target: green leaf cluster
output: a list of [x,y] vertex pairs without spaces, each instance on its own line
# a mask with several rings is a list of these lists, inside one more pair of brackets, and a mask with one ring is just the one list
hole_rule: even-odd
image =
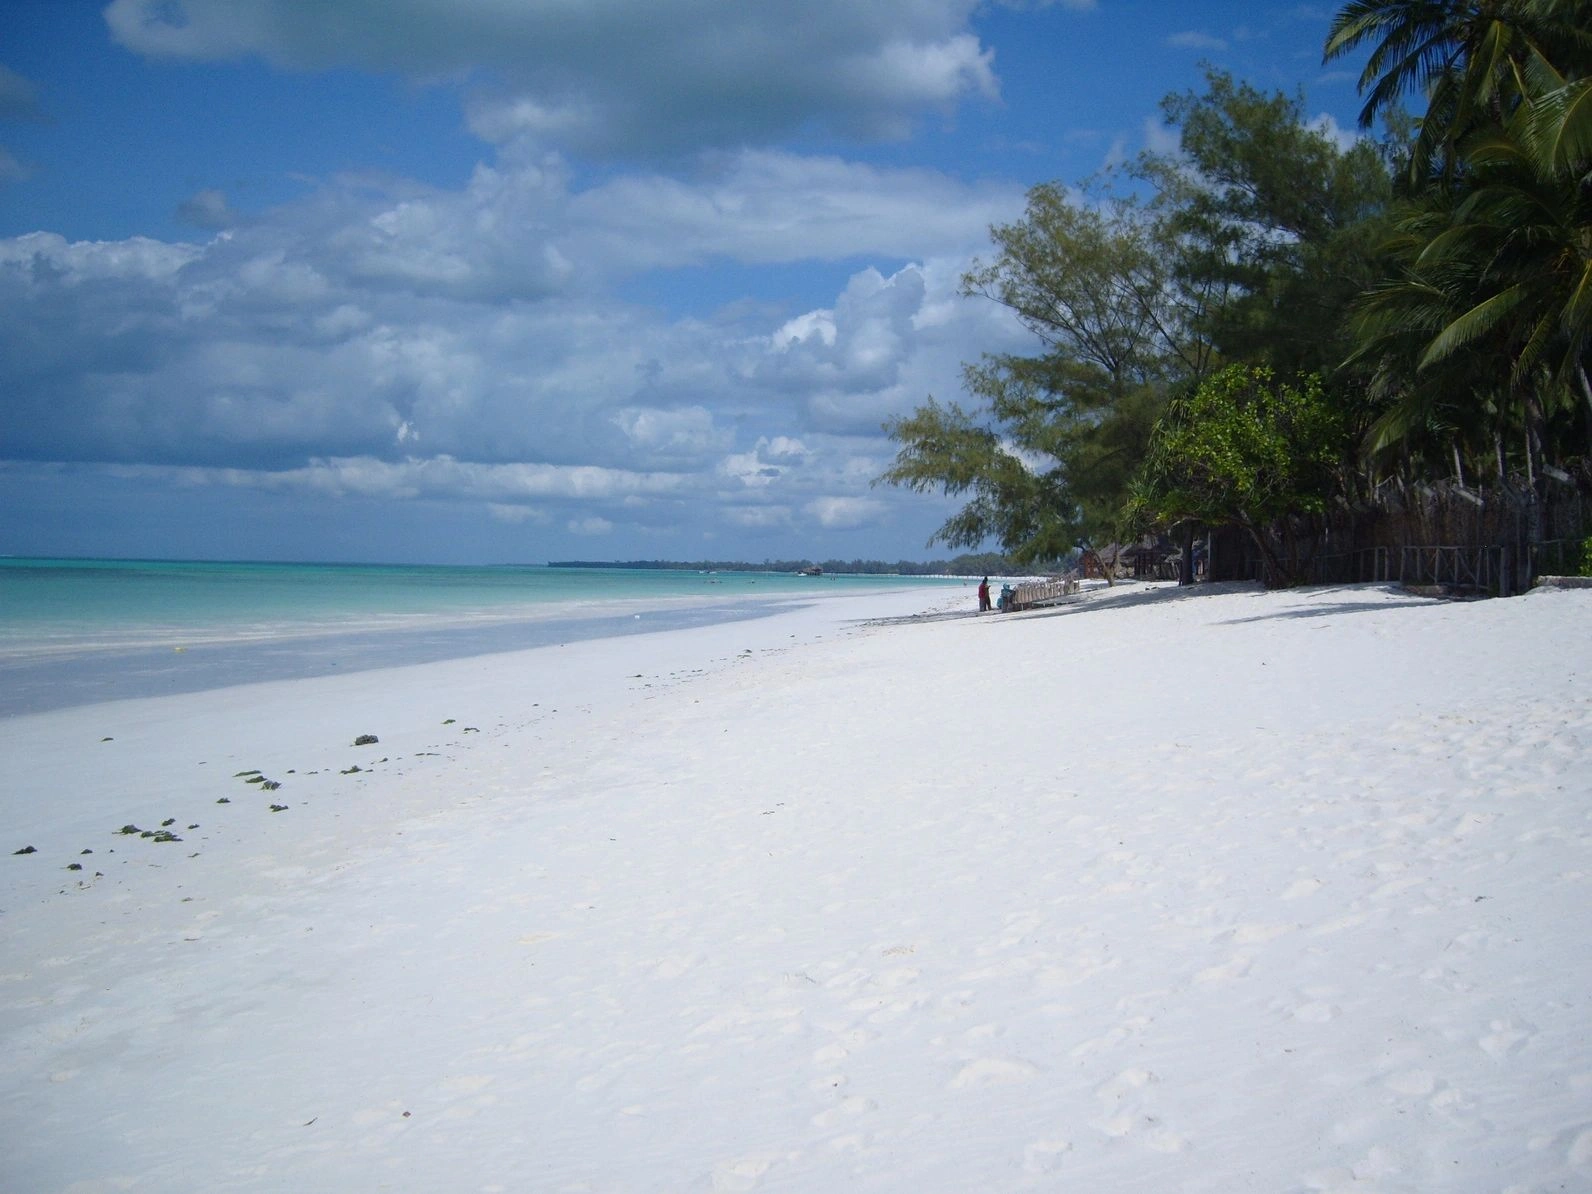
[[1037,356],[993,355],[964,368],[964,387],[977,406],[929,400],[910,414],[885,424],[900,450],[881,482],[967,499],[930,541],[971,548],[993,539],[1017,562],[1057,559],[1108,530],[1165,400],[1167,378],[1173,375],[1178,317],[1167,305],[1166,253],[1155,224],[1133,203],[1119,199],[1092,206],[1052,184],[1031,190],[1025,220],[991,230],[999,252],[988,262],[977,262],[963,279],[964,294],[988,297],[1011,310],[1043,347]]
[[1357,0],[1341,9],[1325,49],[1329,59],[1363,46],[1372,48],[1360,85],[1367,96],[1362,122],[1382,117],[1408,92],[1425,98],[1401,180],[1404,196],[1387,243],[1388,269],[1358,302],[1348,373],[1362,379],[1374,416],[1365,444],[1372,466],[1415,478],[1524,475],[1540,487],[1545,466],[1592,454],[1592,385],[1587,380],[1592,331],[1592,4],[1585,0],[1486,0],[1476,3]]
[[[991,356],[965,368],[966,404],[933,401],[887,425],[899,453],[880,481],[967,499],[935,538],[962,547],[994,539],[1017,558],[1059,554],[1103,538],[1205,524],[1246,526],[1281,576],[1288,574],[1287,529],[1341,501],[1357,503],[1393,474],[1409,481],[1524,477],[1540,491],[1549,474],[1573,475],[1592,446],[1592,0],[1349,0],[1334,19],[1325,58],[1366,50],[1363,124],[1384,121],[1386,137],[1343,146],[1307,119],[1302,102],[1209,71],[1204,90],[1167,96],[1162,113],[1180,135],[1177,154],[1145,154],[1126,170],[1073,190],[1053,183],[1033,188],[1023,219],[990,229],[994,252],[965,275],[963,291],[1004,305],[1035,339],[1032,355]],[[1408,97],[1423,104],[1412,116],[1398,106]]]
[[1270,367],[1234,365],[1205,380],[1191,396],[1173,403],[1158,427],[1147,459],[1130,497],[1124,522],[1137,532],[1189,523],[1243,526],[1284,578],[1294,570],[1279,544],[1271,538],[1273,525],[1291,516],[1325,511],[1329,495],[1338,490],[1346,443],[1345,422],[1314,374],[1295,381],[1279,380]]
[[1376,276],[1374,223],[1383,217],[1391,191],[1386,166],[1374,146],[1345,149],[1306,122],[1300,98],[1263,93],[1212,70],[1205,91],[1167,97],[1163,112],[1182,134],[1178,155],[1144,155],[1123,175],[1097,179],[1074,190],[1051,182],[1031,189],[1023,219],[991,229],[994,255],[973,265],[963,279],[963,294],[984,297],[1008,309],[1034,337],[1035,353],[989,356],[963,370],[967,404],[934,400],[885,425],[899,452],[879,481],[965,499],[934,540],[970,548],[992,538],[1017,559],[1052,557],[1115,537],[1156,428],[1173,395],[1188,394],[1229,361],[1264,363],[1284,374],[1321,372],[1350,349],[1342,325],[1349,298]]

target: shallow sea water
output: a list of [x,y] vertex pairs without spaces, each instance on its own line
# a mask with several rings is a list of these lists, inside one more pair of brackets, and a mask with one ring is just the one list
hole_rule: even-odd
[[927,578],[596,569],[0,559],[0,717],[83,704],[442,660],[766,616],[810,596],[933,584]]

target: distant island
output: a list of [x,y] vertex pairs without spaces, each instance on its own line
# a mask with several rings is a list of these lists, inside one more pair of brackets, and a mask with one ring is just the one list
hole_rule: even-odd
[[928,576],[971,576],[1024,574],[1050,569],[1033,564],[1018,565],[1002,553],[963,554],[953,559],[922,562],[902,560],[894,562],[871,560],[766,560],[760,563],[716,560],[681,561],[652,560],[640,561],[591,561],[581,560],[549,561],[548,566],[562,568],[599,568],[692,571],[788,573],[813,573],[818,570],[826,574]]

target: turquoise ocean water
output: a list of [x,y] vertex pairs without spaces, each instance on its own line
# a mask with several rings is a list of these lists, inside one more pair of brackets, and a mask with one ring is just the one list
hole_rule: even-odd
[[857,592],[937,583],[925,578],[609,569],[563,569],[528,566],[470,567],[17,559],[0,559],[0,717],[85,703],[446,659],[589,639],[759,617],[819,592]]

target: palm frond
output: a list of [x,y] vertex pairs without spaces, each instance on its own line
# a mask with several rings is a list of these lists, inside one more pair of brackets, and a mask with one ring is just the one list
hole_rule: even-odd
[[1592,78],[1583,78],[1542,95],[1531,107],[1530,128],[1532,143],[1538,161],[1545,170],[1573,175],[1583,173],[1592,157]]
[[1523,287],[1515,284],[1475,305],[1450,323],[1429,344],[1419,360],[1417,367],[1423,370],[1492,331],[1511,313],[1519,308],[1525,296]]

